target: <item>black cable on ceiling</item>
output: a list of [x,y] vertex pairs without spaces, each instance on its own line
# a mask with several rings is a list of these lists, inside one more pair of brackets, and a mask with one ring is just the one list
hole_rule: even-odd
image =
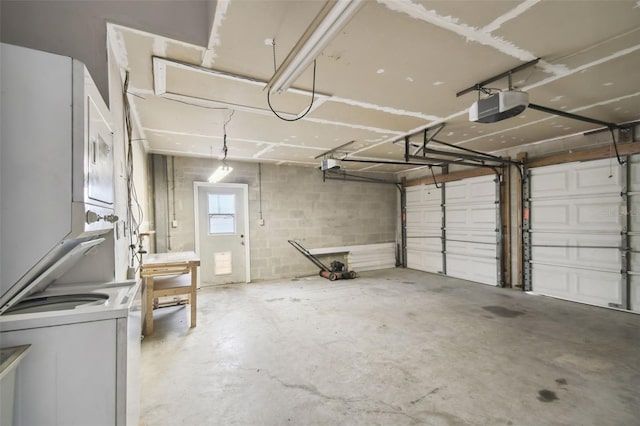
[[[316,60],[314,60],[313,65],[313,72],[312,95],[310,104],[307,109],[303,114],[292,119],[285,118],[278,114],[274,109],[271,104],[270,97],[270,90],[267,91],[267,102],[270,109],[274,114],[278,118],[284,121],[292,122],[297,121],[307,116],[308,113],[310,112],[314,102],[315,96],[316,74]],[[274,64],[275,68],[275,56],[276,58],[275,49],[275,38],[272,42],[273,50]]]
[[228,125],[232,118],[235,113],[235,110],[232,110],[232,111],[228,118],[223,124],[223,149],[222,149],[224,156],[222,161],[225,163],[227,156],[228,151],[227,140],[227,133],[226,126]]
[[429,169],[430,170],[436,189],[440,189],[442,187],[441,183],[440,186],[437,182],[433,169],[433,168],[430,164]]
[[609,129],[612,137],[612,142],[615,152],[617,160],[619,164],[619,165],[623,165],[625,162],[622,160],[621,159],[619,154],[616,140],[615,136],[614,129],[610,127]]

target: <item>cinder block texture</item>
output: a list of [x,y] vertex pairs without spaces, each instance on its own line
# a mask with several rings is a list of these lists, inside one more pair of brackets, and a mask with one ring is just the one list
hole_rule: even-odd
[[[295,239],[308,248],[315,248],[365,244],[396,241],[397,218],[399,210],[396,186],[356,182],[330,181],[323,182],[321,172],[314,168],[262,164],[261,186],[259,180],[259,165],[255,163],[228,162],[235,170],[224,179],[223,183],[244,183],[249,185],[249,218],[251,253],[251,270],[252,280],[302,276],[318,273],[318,269],[288,244],[287,240]],[[176,228],[169,227],[170,251],[193,250],[195,246],[193,182],[205,182],[219,162],[209,159],[175,157],[173,164],[175,169],[169,176],[176,179],[167,186],[172,190],[175,186],[175,217],[178,223]],[[169,205],[169,217],[174,218],[173,205]],[[259,225],[261,206],[264,226]],[[325,257],[327,263],[333,259]]]

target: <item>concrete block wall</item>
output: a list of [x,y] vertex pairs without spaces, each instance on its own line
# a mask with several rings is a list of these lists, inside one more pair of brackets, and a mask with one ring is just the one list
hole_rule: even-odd
[[[322,182],[322,173],[314,168],[262,164],[261,186],[259,180],[259,165],[255,163],[228,162],[235,170],[222,182],[249,184],[249,212],[252,280],[259,280],[316,274],[318,269],[294,249],[286,240],[295,239],[308,248],[315,248],[365,244],[396,241],[396,230],[399,207],[396,186],[390,185],[335,181]],[[193,182],[204,182],[220,162],[211,159],[180,157],[174,157],[173,161],[168,160],[169,218],[177,220],[178,226],[174,228],[169,225],[169,251],[194,250],[195,245],[193,201]],[[264,226],[259,225],[261,203]],[[337,255],[336,260],[345,259]],[[175,204],[172,196],[175,191]]]

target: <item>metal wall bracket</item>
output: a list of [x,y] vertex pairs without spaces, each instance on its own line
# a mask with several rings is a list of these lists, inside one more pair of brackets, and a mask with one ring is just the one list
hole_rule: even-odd
[[[496,170],[495,185],[495,189],[496,193],[495,197],[496,201],[495,203],[496,207],[496,260],[497,276],[496,274],[497,281],[496,285],[499,287],[504,287],[505,285],[503,277],[503,258],[502,251],[503,247],[502,238],[502,218],[501,211],[502,195],[501,186],[502,184],[500,175]],[[504,165],[502,171],[504,175]]]
[[532,291],[532,267],[531,263],[532,259],[531,224],[531,187],[530,183],[531,179],[530,171],[524,167],[523,173],[522,186],[522,199],[523,213],[522,221],[523,261],[523,291]]
[[446,182],[441,182],[441,214],[442,218],[441,235],[441,243],[442,265],[442,272],[445,276],[447,273],[447,253],[446,216]]
[[623,309],[630,310],[630,281],[629,276],[630,258],[630,249],[629,232],[631,224],[631,219],[629,197],[630,175],[629,171],[630,157],[627,156],[624,163],[620,167],[622,185],[621,198],[621,210],[623,213],[623,221],[621,233],[621,244],[620,248],[621,256],[621,301],[620,306],[615,306]]
[[401,258],[401,264],[403,268],[407,268],[407,209],[406,205],[407,203],[406,188],[400,188],[401,216]]

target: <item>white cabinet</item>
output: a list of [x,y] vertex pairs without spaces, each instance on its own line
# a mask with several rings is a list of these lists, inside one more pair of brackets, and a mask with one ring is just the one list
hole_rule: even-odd
[[2,333],[2,346],[32,345],[31,351],[23,361],[17,373],[14,418],[14,425],[62,425],[95,426],[116,424],[116,319],[88,322],[48,327],[46,329],[38,328]]

